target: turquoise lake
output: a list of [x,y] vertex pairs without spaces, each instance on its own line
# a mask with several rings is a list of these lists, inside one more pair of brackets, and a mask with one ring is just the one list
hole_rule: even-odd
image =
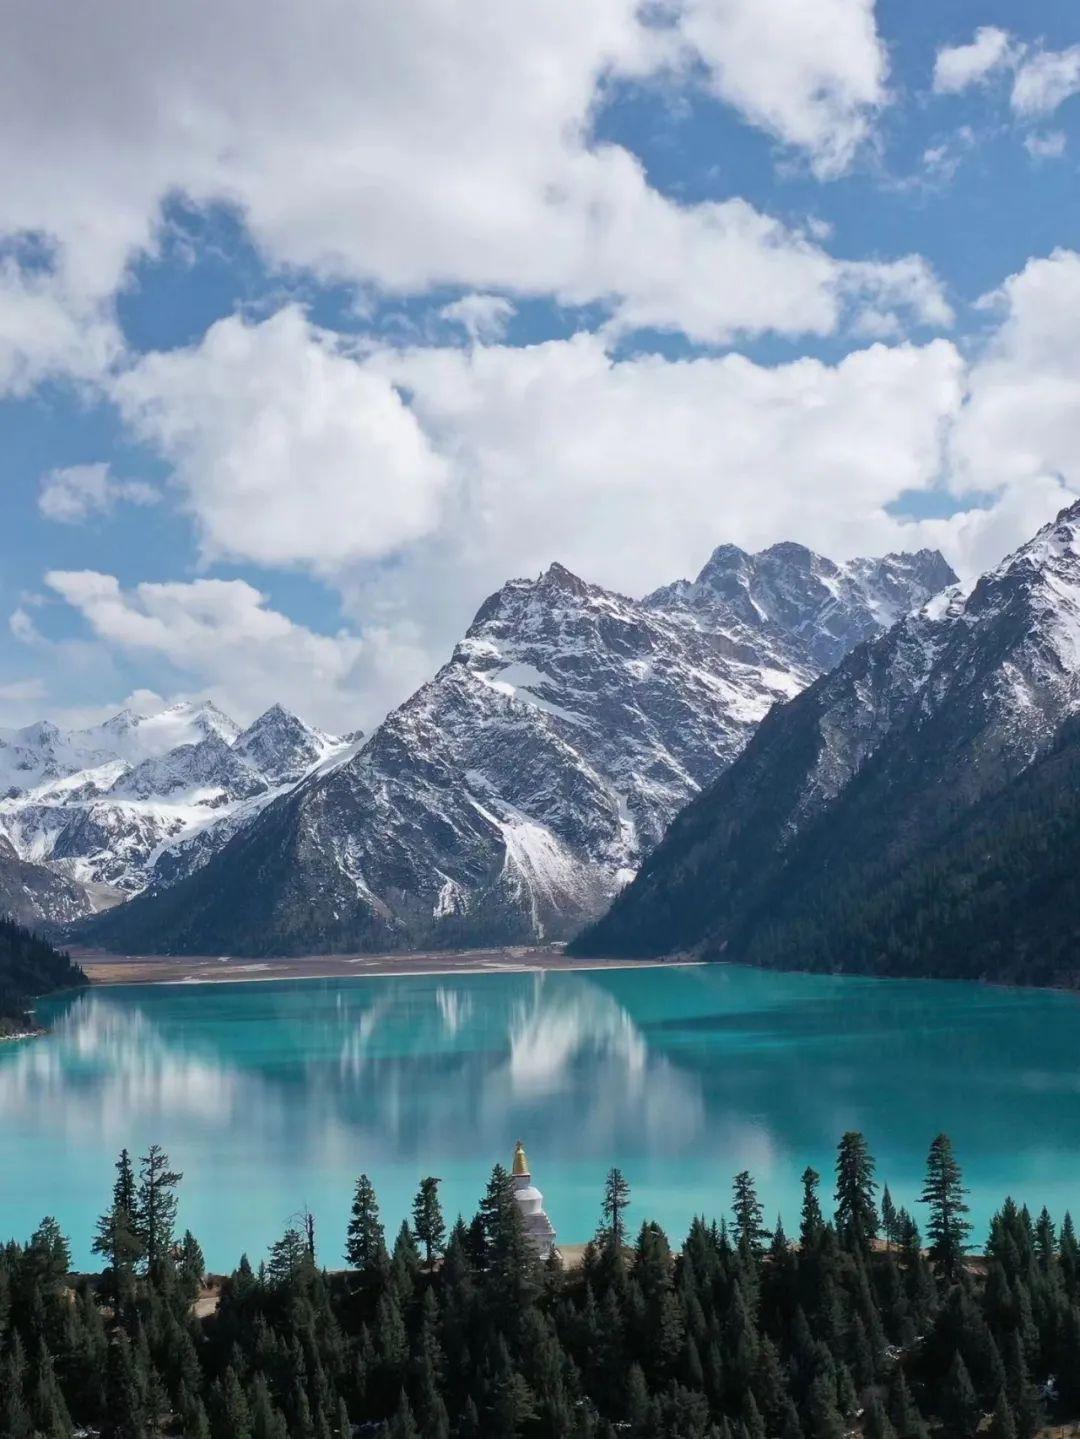
[[76,1264],[88,1266],[94,1218],[107,1206],[116,1151],[161,1142],[182,1172],[180,1222],[197,1233],[214,1270],[231,1269],[245,1248],[255,1261],[305,1205],[315,1214],[322,1263],[339,1265],[354,1177],[371,1174],[391,1234],[405,1214],[421,1175],[441,1175],[447,1215],[472,1214],[494,1161],[509,1165],[515,1139],[523,1138],[550,1216],[564,1242],[583,1241],[595,1229],[604,1171],[618,1163],[633,1185],[632,1223],[655,1217],[679,1240],[694,1213],[726,1213],[733,1173],[745,1167],[755,1174],[770,1217],[781,1211],[789,1232],[797,1227],[800,1172],[810,1162],[830,1194],[835,1143],[845,1128],[863,1129],[896,1201],[915,1211],[925,1154],[937,1131],[951,1133],[967,1179],[977,1239],[1005,1194],[1056,1213],[1080,1208],[1080,1003],[1070,995],[959,984],[811,976],[708,967],[110,988],[42,1004],[50,1036],[0,1047],[0,1236],[25,1238],[44,1214],[55,1214],[72,1240]]

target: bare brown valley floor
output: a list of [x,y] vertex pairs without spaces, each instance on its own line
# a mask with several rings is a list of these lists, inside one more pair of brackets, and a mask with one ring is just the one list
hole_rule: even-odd
[[686,963],[679,960],[633,961],[600,958],[583,961],[566,955],[558,948],[522,947],[495,949],[346,955],[342,954],[254,958],[215,956],[116,955],[94,950],[72,949],[71,954],[94,984],[177,983],[316,978],[365,977],[405,975],[649,967],[658,964]]

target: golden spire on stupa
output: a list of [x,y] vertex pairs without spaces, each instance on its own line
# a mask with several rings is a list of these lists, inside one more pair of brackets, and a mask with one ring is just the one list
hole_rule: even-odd
[[512,1173],[515,1176],[527,1175],[530,1173],[527,1159],[522,1141],[518,1139],[513,1158]]

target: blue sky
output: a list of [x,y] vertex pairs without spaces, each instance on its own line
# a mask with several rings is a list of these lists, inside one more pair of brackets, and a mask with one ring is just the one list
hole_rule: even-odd
[[523,5],[321,0],[308,9],[226,0],[211,34],[177,4],[155,29],[133,0],[112,0],[86,32],[51,5],[1,20],[0,151],[10,180],[0,201],[0,414],[3,418],[0,725],[48,715],[70,723],[207,692],[244,720],[277,698],[330,728],[368,726],[442,661],[486,593],[557,558],[594,580],[634,593],[696,568],[722,540],[756,547],[789,537],[835,555],[936,543],[966,575],[991,564],[1080,489],[1080,185],[1080,28],[1073,3],[957,0],[932,6],[837,0],[674,0],[643,12],[628,0]]

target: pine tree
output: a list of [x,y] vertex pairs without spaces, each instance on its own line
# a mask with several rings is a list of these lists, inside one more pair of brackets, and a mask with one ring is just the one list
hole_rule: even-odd
[[864,1432],[867,1439],[897,1439],[896,1432],[892,1423],[878,1396],[874,1394],[870,1400],[864,1421]]
[[874,1197],[877,1187],[874,1177],[874,1164],[864,1136],[856,1131],[848,1131],[843,1136],[838,1147],[835,1221],[837,1233],[845,1247],[867,1256],[878,1231],[878,1219]]
[[980,1412],[976,1394],[962,1356],[957,1352],[954,1356],[945,1380],[941,1405],[942,1413],[951,1430],[961,1439],[971,1439],[978,1426]]
[[396,1237],[391,1259],[390,1276],[391,1284],[403,1302],[411,1296],[415,1289],[421,1266],[420,1255],[408,1223],[403,1220]]
[[1017,1439],[1017,1432],[1011,1406],[1004,1388],[999,1391],[988,1433],[990,1439]]
[[230,1365],[225,1369],[224,1373],[213,1389],[213,1417],[212,1428],[215,1439],[252,1439],[252,1424],[250,1407],[234,1368]]
[[438,1196],[439,1179],[430,1176],[421,1180],[419,1190],[413,1204],[413,1232],[417,1243],[423,1245],[426,1263],[430,1269],[435,1257],[445,1251],[446,1227]]
[[180,1257],[178,1268],[180,1277],[188,1294],[194,1300],[202,1286],[205,1275],[205,1260],[201,1247],[190,1230],[186,1230],[182,1239]]
[[882,1192],[881,1205],[881,1213],[882,1229],[889,1247],[896,1243],[899,1237],[898,1222],[898,1214],[887,1185],[885,1185]]
[[782,1420],[779,1431],[780,1439],[804,1439],[802,1427],[800,1422],[797,1408],[791,1399],[787,1398],[784,1403]]
[[820,1183],[820,1176],[812,1167],[807,1167],[802,1174],[803,1196],[800,1229],[800,1243],[804,1252],[813,1249],[819,1240],[824,1227],[824,1222],[817,1191]]
[[[211,1439],[211,1430],[205,1407],[199,1395],[183,1384],[178,1393],[176,1408],[180,1421],[183,1439]],[[275,1436],[269,1439],[286,1439],[286,1436]],[[255,1439],[262,1439],[262,1435],[257,1435]]]
[[52,1357],[47,1345],[42,1341],[39,1346],[34,1375],[30,1390],[30,1406],[33,1417],[35,1432],[45,1439],[70,1439],[72,1428],[70,1417],[56,1373]]
[[15,1332],[6,1356],[0,1359],[0,1433],[8,1439],[30,1439],[34,1427],[24,1388],[27,1368],[23,1346],[18,1332]]
[[930,1216],[927,1226],[930,1258],[940,1274],[951,1281],[958,1278],[972,1227],[964,1218],[968,1211],[960,1167],[955,1159],[948,1135],[939,1134],[933,1142],[928,1156],[926,1179],[920,1201],[930,1206]]
[[646,1381],[640,1364],[633,1362],[627,1372],[626,1385],[625,1414],[635,1439],[644,1439],[651,1411],[651,1405]]
[[102,1439],[151,1439],[145,1392],[146,1376],[140,1373],[127,1336],[122,1330],[113,1334],[109,1347],[106,1414],[105,1423],[102,1428]]
[[389,1255],[386,1248],[384,1228],[379,1219],[379,1210],[374,1189],[367,1175],[363,1173],[357,1181],[348,1229],[345,1255],[351,1266],[368,1282],[385,1282],[389,1272]]
[[814,1378],[807,1401],[812,1439],[843,1439],[845,1427],[837,1405],[836,1383],[834,1374],[829,1369],[821,1369]]
[[137,1232],[145,1259],[148,1274],[155,1280],[160,1278],[162,1269],[171,1257],[178,1200],[175,1191],[183,1174],[169,1170],[169,1157],[159,1145],[151,1144],[146,1155],[140,1157],[140,1175],[136,1205]]
[[92,1249],[106,1260],[106,1289],[115,1306],[123,1304],[131,1292],[134,1269],[144,1250],[139,1234],[134,1176],[128,1151],[123,1149],[116,1164],[117,1178],[114,1187],[112,1204],[108,1212],[99,1218]]
[[764,1250],[764,1244],[771,1236],[771,1232],[766,1229],[763,1222],[763,1207],[759,1201],[752,1177],[748,1171],[742,1171],[734,1178],[732,1211],[734,1216],[733,1230],[737,1244],[743,1244],[755,1255],[760,1256]]
[[290,1225],[279,1240],[272,1245],[266,1269],[267,1279],[272,1285],[289,1288],[303,1282],[314,1273],[310,1254],[305,1238],[301,1231]]
[[403,1389],[400,1394],[398,1405],[391,1422],[386,1431],[387,1439],[420,1439],[420,1433],[416,1426],[409,1401]]
[[893,1369],[890,1377],[888,1399],[889,1415],[894,1429],[899,1439],[927,1439],[927,1429],[920,1413],[910,1393],[902,1367],[898,1363]]
[[484,1264],[487,1276],[489,1294],[502,1311],[518,1314],[532,1301],[539,1289],[539,1271],[534,1252],[526,1237],[520,1210],[515,1198],[511,1178],[501,1165],[496,1163],[480,1206],[483,1225],[485,1252]]
[[620,1169],[613,1167],[608,1173],[605,1180],[600,1222],[596,1237],[597,1243],[610,1254],[620,1255],[626,1244],[626,1229],[623,1214],[630,1204],[630,1186]]

